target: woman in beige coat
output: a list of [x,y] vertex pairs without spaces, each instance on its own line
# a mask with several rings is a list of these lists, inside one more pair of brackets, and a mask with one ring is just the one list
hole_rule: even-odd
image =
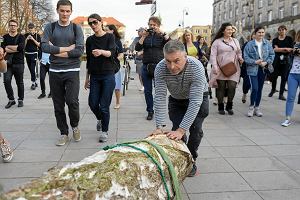
[[[233,105],[233,99],[235,95],[236,86],[239,80],[240,74],[240,66],[243,62],[242,54],[238,40],[232,37],[233,28],[229,22],[222,24],[215,37],[212,44],[211,49],[210,61],[212,65],[211,77],[210,82],[210,86],[217,88],[218,110],[221,115],[225,115],[223,99],[224,97],[225,89],[228,88],[228,98],[227,103],[225,108],[229,115],[233,115],[234,113],[232,109]],[[221,72],[220,67],[230,62],[234,62],[237,70],[237,72],[231,76],[227,77]]]

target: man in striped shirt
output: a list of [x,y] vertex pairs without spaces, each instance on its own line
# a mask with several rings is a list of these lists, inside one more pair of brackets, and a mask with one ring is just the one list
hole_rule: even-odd
[[[185,141],[195,161],[197,157],[197,151],[203,136],[202,125],[203,121],[208,115],[209,110],[208,99],[208,87],[205,75],[205,71],[203,66],[200,61],[192,57],[187,56],[184,45],[179,41],[172,40],[165,44],[163,51],[164,51],[164,59],[156,65],[155,74],[155,99],[154,106],[155,110],[156,128],[152,134],[158,134],[163,133],[163,128],[165,125],[165,120],[167,108],[166,99],[168,90],[170,94],[169,98],[168,107],[169,117],[173,124],[172,131],[168,132],[167,135],[170,139]],[[197,168],[194,163],[190,176],[194,176],[196,174]],[[188,140],[186,134],[188,130],[190,133]]]

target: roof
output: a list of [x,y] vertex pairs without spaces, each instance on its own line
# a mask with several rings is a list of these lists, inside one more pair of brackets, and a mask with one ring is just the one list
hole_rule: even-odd
[[[112,24],[118,27],[125,27],[125,25],[113,17],[102,17],[102,19],[105,23],[106,21],[106,24]],[[87,19],[88,17],[83,16],[79,16],[75,18],[71,21],[74,23],[77,24],[83,24],[83,22],[87,21]]]

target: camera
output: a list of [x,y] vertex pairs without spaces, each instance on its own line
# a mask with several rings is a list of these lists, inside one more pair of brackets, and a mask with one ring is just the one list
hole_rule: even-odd
[[155,32],[153,28],[150,28],[145,31],[151,34]]
[[293,54],[297,56],[300,56],[300,49],[296,47],[296,48],[293,49]]

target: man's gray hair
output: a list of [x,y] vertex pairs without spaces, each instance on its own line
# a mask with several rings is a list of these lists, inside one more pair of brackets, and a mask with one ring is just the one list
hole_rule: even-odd
[[184,44],[180,41],[176,40],[171,40],[167,42],[164,46],[163,50],[164,54],[168,54],[173,53],[178,51],[182,52],[186,52]]

